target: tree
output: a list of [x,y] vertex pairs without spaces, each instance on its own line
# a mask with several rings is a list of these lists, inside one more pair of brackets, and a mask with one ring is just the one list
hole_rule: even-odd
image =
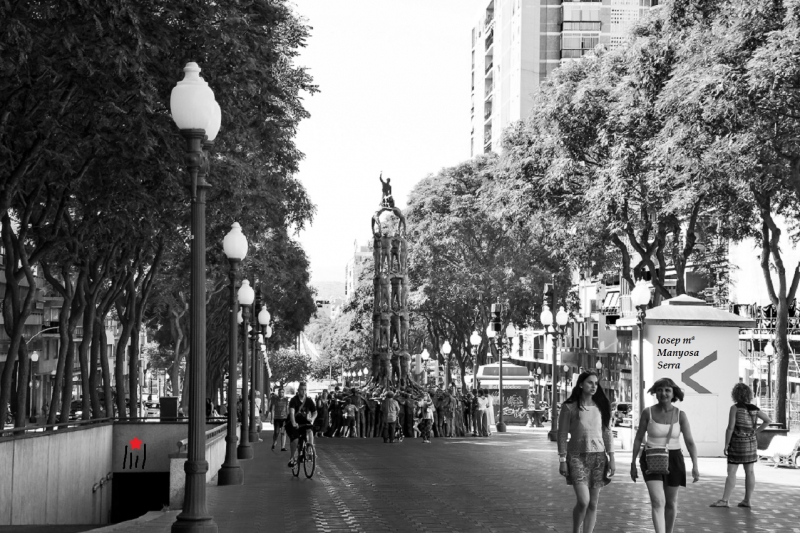
[[270,371],[270,377],[271,381],[279,383],[281,386],[290,382],[306,380],[311,372],[311,361],[310,356],[291,349],[282,348],[277,350],[268,351],[268,359]]

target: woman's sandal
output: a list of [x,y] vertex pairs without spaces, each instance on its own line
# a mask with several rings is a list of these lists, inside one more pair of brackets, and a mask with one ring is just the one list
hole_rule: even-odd
[[714,503],[709,506],[710,507],[724,507],[728,509],[729,505],[728,501],[720,499]]
[[740,507],[745,508],[749,508],[752,506],[748,503],[743,501],[736,506]]

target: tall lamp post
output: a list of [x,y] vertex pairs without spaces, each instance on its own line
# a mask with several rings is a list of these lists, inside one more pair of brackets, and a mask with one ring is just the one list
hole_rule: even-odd
[[470,343],[472,347],[473,365],[473,376],[472,387],[473,389],[477,388],[477,381],[478,365],[477,361],[478,351],[480,345],[482,341],[482,338],[478,332],[474,330],[470,337]]
[[[265,305],[263,303],[257,316],[258,328],[258,335],[256,335],[259,345],[257,351],[255,344],[253,352],[254,360],[253,368],[254,372],[253,380],[254,382],[253,399],[251,403],[251,409],[250,438],[251,442],[258,442],[260,438],[257,430],[258,426],[255,417],[255,401],[256,397],[263,389],[263,354],[265,351],[265,345],[264,340],[271,317]],[[264,405],[262,397],[261,410],[263,411]]]
[[644,409],[644,381],[643,372],[644,368],[643,359],[643,334],[646,316],[646,311],[651,299],[650,289],[643,280],[639,280],[630,295],[632,303],[637,308],[638,344],[638,365],[634,366],[637,373],[636,386],[635,390],[638,397],[632,404],[638,409],[633,415],[634,430],[638,429],[638,424],[642,413]]
[[429,359],[430,356],[426,348],[425,348],[421,354],[421,358],[424,364],[424,370],[423,377],[424,375],[423,384],[427,385],[427,378],[428,380],[427,371],[427,363]]
[[254,291],[250,285],[248,280],[243,280],[238,292],[238,299],[241,310],[241,320],[244,330],[242,346],[243,350],[242,361],[242,423],[240,432],[241,436],[239,445],[237,449],[237,456],[239,460],[253,459],[253,450],[249,441],[249,366],[248,342],[249,324],[249,308],[253,303],[255,296]]
[[35,378],[33,372],[33,363],[37,362],[39,358],[39,351],[33,351],[29,357],[29,371],[28,375],[29,379],[28,385],[29,385],[27,397],[28,405],[28,417],[31,418],[35,415],[33,412],[35,405],[33,398],[35,387]]
[[248,249],[248,243],[238,222],[234,222],[230,231],[223,239],[223,249],[230,265],[229,276],[230,280],[229,303],[230,308],[229,331],[229,353],[227,399],[227,413],[228,417],[225,460],[219,472],[218,485],[241,485],[243,481],[243,472],[238,462],[236,451],[238,438],[236,434],[237,419],[236,393],[238,357],[238,304],[236,291],[237,287],[237,272],[239,264],[246,256]]
[[[191,273],[190,354],[189,399],[188,450],[187,459],[184,465],[185,475],[185,493],[183,509],[172,526],[171,531],[218,532],[217,525],[207,511],[205,478],[209,463],[205,460],[205,437],[206,337],[205,282],[206,264],[205,205],[207,189],[211,186],[205,180],[208,170],[208,159],[202,149],[210,147],[220,128],[221,122],[221,113],[212,91],[199,74],[201,69],[195,62],[189,62],[184,69],[185,77],[172,90],[170,100],[171,115],[186,142],[186,167],[190,175],[191,191],[191,250],[192,262]],[[131,410],[135,408],[132,401]]]
[[565,328],[569,320],[569,316],[562,306],[555,317],[555,324],[553,313],[546,304],[540,315],[540,321],[548,330],[551,334],[553,344],[552,359],[551,412],[551,429],[548,433],[548,439],[551,441],[557,441],[558,425],[558,396],[559,368],[557,362],[558,341],[560,336],[563,336]]
[[[539,411],[540,405],[541,385],[541,381],[542,371],[541,367],[537,366],[536,371],[536,377],[537,387],[536,391],[534,409]],[[539,418],[539,422],[541,422],[541,418]]]
[[449,380],[449,357],[451,353],[452,349],[449,341],[445,340],[441,348],[441,353],[443,354],[445,362],[444,383],[444,390],[448,392]]
[[770,338],[765,344],[763,351],[764,354],[767,358],[767,395],[768,405],[771,405],[772,393],[772,365],[773,357],[775,354],[775,350],[773,344],[773,340]]

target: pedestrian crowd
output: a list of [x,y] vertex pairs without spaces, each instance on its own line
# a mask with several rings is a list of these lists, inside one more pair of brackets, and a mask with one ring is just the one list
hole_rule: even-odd
[[[592,533],[595,527],[601,489],[609,484],[616,471],[611,425],[611,406],[594,371],[586,371],[581,373],[569,398],[561,406],[558,423],[559,472],[573,488],[577,500],[572,513],[572,532]],[[677,519],[680,487],[686,487],[687,473],[680,441],[682,436],[693,465],[691,472],[693,482],[699,481],[700,477],[696,447],[687,413],[673,404],[684,399],[684,393],[672,379],[662,377],[647,391],[655,396],[656,404],[643,410],[633,444],[630,477],[636,483],[640,473],[646,485],[651,504],[651,517],[655,533],[673,533]],[[770,424],[769,417],[752,404],[753,393],[745,383],[737,383],[732,390],[733,405],[730,410],[724,450],[728,464],[728,474],[722,498],[709,506],[714,507],[729,507],[729,499],[735,486],[736,472],[740,464],[744,466],[746,476],[745,495],[738,507],[750,507],[750,500],[755,487],[754,465],[757,460],[757,435]]]
[[[386,443],[395,443],[399,436],[415,438],[421,438],[424,443],[429,443],[431,438],[448,437],[490,437],[495,423],[494,410],[495,400],[487,389],[474,389],[463,394],[454,387],[432,387],[418,391],[391,389],[344,388],[337,386],[332,392],[323,391],[313,399],[317,413],[314,423],[314,435],[321,438],[383,438]],[[270,397],[266,413],[272,419],[275,429],[273,436],[273,450],[280,437],[282,451],[286,448],[280,429],[286,425],[289,399],[285,395],[281,385]]]

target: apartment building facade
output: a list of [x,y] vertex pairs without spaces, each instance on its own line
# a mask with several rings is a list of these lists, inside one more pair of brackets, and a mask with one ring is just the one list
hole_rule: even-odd
[[471,157],[484,153],[501,151],[502,133],[507,126],[528,116],[532,108],[534,96],[543,80],[564,62],[578,59],[592,52],[599,43],[612,48],[624,45],[630,28],[652,7],[658,5],[658,0],[486,0],[479,11],[476,25],[472,28],[471,113]]

